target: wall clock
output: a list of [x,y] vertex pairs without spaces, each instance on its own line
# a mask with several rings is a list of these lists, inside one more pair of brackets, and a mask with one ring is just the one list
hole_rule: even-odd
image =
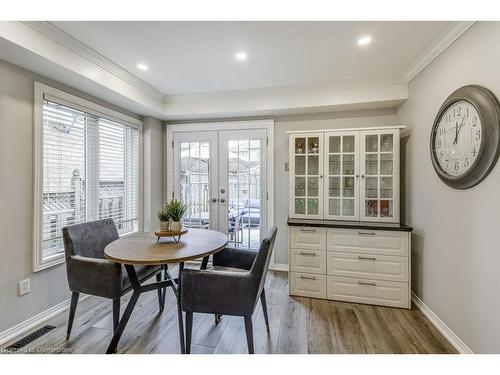
[[469,85],[460,88],[453,92],[445,101],[439,110],[434,122],[431,134],[430,147],[432,163],[436,172],[443,182],[456,189],[468,189],[480,183],[492,170],[498,158],[500,149],[500,106],[495,96],[490,91],[483,87],[475,85]]

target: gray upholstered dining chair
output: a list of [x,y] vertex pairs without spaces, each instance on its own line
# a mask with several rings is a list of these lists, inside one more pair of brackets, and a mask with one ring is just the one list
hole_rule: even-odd
[[[119,238],[113,219],[105,219],[68,226],[62,229],[68,282],[72,293],[66,339],[69,339],[80,293],[113,299],[113,327],[115,331],[119,321],[120,311],[120,298],[131,289],[131,284],[127,273],[122,265],[112,262],[104,258],[104,250],[107,245]],[[156,280],[160,282],[162,268],[158,266],[136,266],[136,271],[141,282],[146,280],[156,275]],[[158,290],[158,296],[160,311],[163,311],[165,300],[165,290]]]
[[252,315],[260,297],[267,329],[269,333],[269,325],[264,287],[267,272],[278,228],[274,227],[262,241],[259,251],[255,252],[246,250],[227,248],[213,256],[213,268],[205,270],[184,269],[181,276],[181,302],[182,308],[186,313],[186,353],[190,352],[193,319],[193,312],[239,316],[243,316],[244,320],[249,354],[254,354],[252,319]]

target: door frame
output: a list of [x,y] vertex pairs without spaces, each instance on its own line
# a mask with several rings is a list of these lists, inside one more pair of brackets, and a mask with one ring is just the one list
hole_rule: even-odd
[[[267,190],[266,194],[267,198],[267,230],[274,226],[274,127],[274,119],[264,119],[262,120],[234,121],[202,122],[198,123],[167,123],[165,135],[164,170],[167,170],[164,174],[164,184],[163,201],[171,199],[174,189],[174,180],[173,176],[174,166],[174,155],[173,148],[174,134],[177,133],[221,131],[236,130],[246,130],[265,129],[267,138],[266,147],[267,152],[266,156],[267,184]],[[275,253],[274,251],[270,267],[273,269]]]

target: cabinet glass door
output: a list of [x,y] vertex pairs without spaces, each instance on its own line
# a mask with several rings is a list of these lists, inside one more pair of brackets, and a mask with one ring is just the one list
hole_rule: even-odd
[[359,217],[359,198],[358,183],[359,179],[358,166],[358,138],[356,134],[350,133],[344,133],[334,132],[325,134],[325,176],[326,180],[325,203],[325,218],[332,219],[338,219],[357,220]]
[[396,165],[399,159],[399,139],[396,132],[392,131],[379,133],[373,132],[363,132],[361,144],[362,152],[361,170],[362,192],[362,203],[361,216],[362,220],[385,221],[395,221],[399,220],[397,202],[399,198],[395,196],[398,190],[399,180],[399,175],[395,172],[399,170],[399,165]]
[[291,216],[296,217],[302,217],[321,218],[323,214],[322,192],[323,190],[323,163],[322,146],[323,134],[312,133],[305,135],[291,136],[291,151],[290,153],[292,160],[290,160],[291,166],[290,171],[292,179],[291,183],[293,187],[291,194],[290,209]]

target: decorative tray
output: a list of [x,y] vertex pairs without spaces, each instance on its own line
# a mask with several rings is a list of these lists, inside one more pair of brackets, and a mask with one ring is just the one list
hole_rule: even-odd
[[172,237],[177,244],[180,240],[181,236],[189,232],[187,228],[183,228],[179,231],[173,231],[169,230],[165,231],[155,231],[154,234],[157,238],[157,242],[159,242],[160,238],[163,237]]

